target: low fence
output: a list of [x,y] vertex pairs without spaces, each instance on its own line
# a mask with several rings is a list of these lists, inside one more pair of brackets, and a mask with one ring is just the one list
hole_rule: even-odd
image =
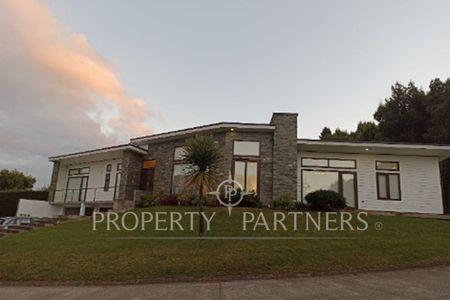
[[0,217],[9,216],[15,216],[16,214],[18,204],[20,199],[29,199],[45,201],[48,199],[48,191],[2,191],[0,194]]

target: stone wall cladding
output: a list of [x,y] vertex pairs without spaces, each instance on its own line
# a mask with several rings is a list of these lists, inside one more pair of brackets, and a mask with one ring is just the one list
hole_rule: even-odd
[[54,200],[54,198],[56,190],[58,177],[59,173],[60,163],[59,161],[55,161],[54,163],[53,161],[53,168],[52,172],[50,185],[49,188],[48,201],[50,201],[50,202]]
[[[273,132],[251,132],[229,131],[220,131],[222,132],[204,133],[206,135],[211,133],[219,148],[219,160],[217,174],[217,184],[222,181],[228,178],[232,167],[233,159],[233,143],[235,140],[260,141],[260,157],[253,159],[260,162],[259,169],[260,173],[259,177],[260,197],[261,201],[266,204],[270,203],[272,199],[272,162],[273,136]],[[182,161],[178,162],[174,162],[174,148],[184,146],[186,139],[193,136],[186,136],[182,138],[157,142],[149,144],[147,159],[155,159],[156,163],[154,179],[154,193],[171,194],[172,177],[173,167],[174,163],[183,163]]]
[[297,195],[297,118],[298,114],[290,113],[274,113],[272,117],[271,124],[276,126],[273,139],[273,199],[286,195],[296,199]]
[[121,176],[121,180],[119,188],[119,194],[113,205],[114,210],[123,211],[121,210],[131,209],[135,207],[134,200],[134,191],[139,188],[141,171],[142,167],[142,162],[143,158],[142,155],[128,150],[123,152],[123,156]]

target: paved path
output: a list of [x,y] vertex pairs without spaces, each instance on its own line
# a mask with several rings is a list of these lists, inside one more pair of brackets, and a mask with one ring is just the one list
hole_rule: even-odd
[[354,275],[340,275],[296,278],[288,279],[235,281],[211,283],[186,283],[104,286],[48,287],[4,286],[0,286],[0,299],[198,299],[297,299],[301,298],[310,299],[334,299],[338,298],[353,299],[450,299],[450,266],[429,268],[360,274]]

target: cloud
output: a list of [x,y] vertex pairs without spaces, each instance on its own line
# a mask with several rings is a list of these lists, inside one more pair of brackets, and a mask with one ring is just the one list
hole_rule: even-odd
[[47,158],[50,155],[108,145],[127,141],[130,136],[140,136],[151,132],[148,123],[151,111],[143,100],[130,97],[121,82],[117,72],[110,63],[95,50],[83,34],[73,33],[58,22],[47,5],[37,0],[0,0],[0,168],[18,168],[39,177],[39,184],[47,183],[50,173]]

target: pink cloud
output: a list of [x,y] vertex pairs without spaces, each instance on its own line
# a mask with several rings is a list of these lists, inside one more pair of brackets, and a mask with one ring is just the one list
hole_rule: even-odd
[[[89,43],[86,37],[82,34],[69,34],[52,14],[48,6],[37,0],[7,0],[2,3],[7,12],[11,27],[20,38],[27,55],[42,68],[58,78],[58,82],[95,96],[95,100],[87,100],[94,111],[99,103],[94,103],[99,99],[114,106],[115,110],[102,126],[108,127],[109,131],[121,137],[147,134],[151,131],[147,123],[150,112],[146,104],[143,100],[129,97],[126,92],[117,73],[113,68]],[[99,105],[102,110],[106,106]]]
[[37,0],[0,0],[0,168],[17,168],[38,176],[40,185],[48,183],[50,165],[46,158],[51,155],[110,145],[120,142],[127,142],[130,137],[144,135],[151,132],[148,122],[150,117],[156,117],[143,100],[130,97],[123,85],[117,71],[98,51],[91,46],[85,35],[72,32],[63,26],[54,16],[47,5]]

